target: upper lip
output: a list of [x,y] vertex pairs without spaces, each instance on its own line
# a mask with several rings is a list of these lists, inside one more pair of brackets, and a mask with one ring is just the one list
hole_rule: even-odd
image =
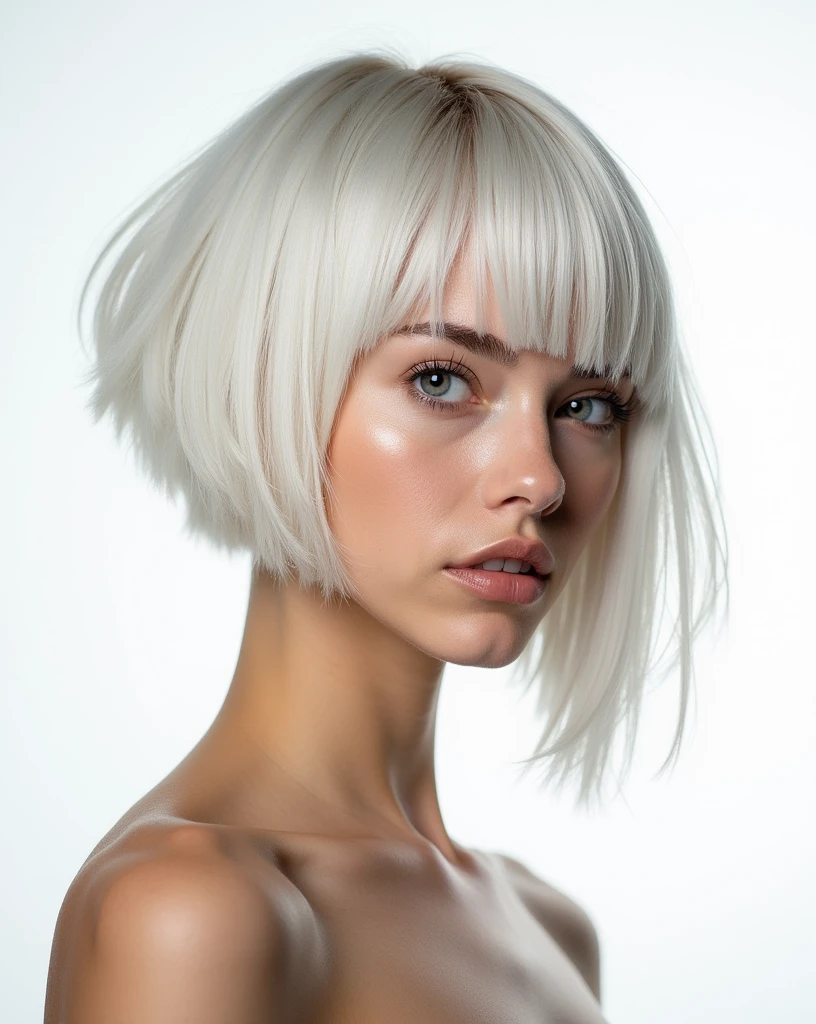
[[554,568],[554,557],[550,551],[543,542],[529,540],[519,537],[513,537],[498,542],[477,551],[460,562],[447,566],[451,568],[471,568],[491,559],[515,559],[530,562],[537,573],[542,576],[547,576]]

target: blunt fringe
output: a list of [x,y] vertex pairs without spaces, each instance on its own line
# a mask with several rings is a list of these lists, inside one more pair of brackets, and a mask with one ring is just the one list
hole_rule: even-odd
[[599,795],[612,761],[613,740],[624,722],[628,773],[645,685],[654,669],[661,623],[669,614],[668,671],[680,663],[680,698],[676,735],[662,771],[679,752],[693,675],[692,648],[723,592],[728,606],[727,545],[711,434],[678,333],[668,271],[643,206],[617,160],[593,132],[557,100],[518,75],[485,63],[446,56],[416,69],[390,50],[350,54],[304,69],[270,92],[201,149],[126,216],[90,268],[79,299],[79,333],[91,288],[102,278],[91,318],[94,352],[84,384],[94,387],[88,405],[95,422],[110,411],[118,439],[126,434],[142,468],[168,496],[185,500],[187,529],[226,550],[250,550],[254,563],[285,579],[320,588],[326,599],[356,593],[326,519],[327,453],[332,426],[356,359],[430,303],[432,323],[442,322],[442,290],[453,263],[468,241],[476,300],[476,330],[485,331],[485,290],[491,283],[506,329],[506,345],[564,357],[572,343],[577,365],[630,373],[640,400],[638,414],[625,426],[621,482],[608,514],[513,668],[513,678],[534,687],[544,732],[524,770],[543,763],[545,781],[579,781],[578,804]]

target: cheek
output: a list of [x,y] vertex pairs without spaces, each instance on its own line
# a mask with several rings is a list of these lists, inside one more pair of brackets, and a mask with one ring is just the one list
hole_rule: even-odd
[[329,453],[329,475],[334,491],[334,501],[327,504],[327,513],[334,536],[347,548],[346,556],[355,557],[377,569],[386,557],[391,568],[421,562],[445,509],[450,507],[453,481],[439,450],[438,438],[411,429],[387,411],[356,401],[343,410],[336,424]]
[[618,489],[622,468],[620,449],[613,451],[600,452],[593,459],[587,451],[581,452],[581,458],[563,459],[560,464],[565,481],[564,500],[551,518],[544,523],[545,536],[552,539],[557,549],[559,569],[547,605],[552,603],[567,583],[579,558],[602,523],[612,504]]
[[620,480],[622,463],[619,447],[614,454],[608,452],[594,464],[583,465],[580,472],[575,472],[565,477],[566,486],[565,497],[569,521],[580,535],[582,540],[587,540],[603,520],[617,492]]

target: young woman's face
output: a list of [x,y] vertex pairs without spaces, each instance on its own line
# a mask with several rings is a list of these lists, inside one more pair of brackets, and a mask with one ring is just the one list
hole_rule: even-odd
[[[606,378],[581,379],[572,375],[572,361],[528,351],[518,353],[516,364],[500,362],[452,341],[435,342],[429,336],[405,334],[385,338],[377,348],[361,357],[335,421],[329,452],[329,472],[335,495],[326,512],[362,605],[370,614],[417,647],[444,662],[500,668],[516,659],[568,578],[576,560],[608,511],[620,480],[622,424],[614,419],[612,402],[591,396],[611,389],[624,404],[634,389],[627,379],[614,388]],[[452,565],[479,561],[468,557],[493,543],[515,537],[546,543],[555,565],[540,597],[528,604],[501,601],[473,592],[444,570]],[[450,277],[442,303],[445,322],[473,327],[473,288],[459,260]],[[487,329],[503,344],[503,328],[492,296]],[[429,319],[427,310],[417,318],[417,325]]]

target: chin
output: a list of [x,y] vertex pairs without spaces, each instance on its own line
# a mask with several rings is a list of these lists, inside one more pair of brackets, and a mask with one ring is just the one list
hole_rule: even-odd
[[419,639],[410,640],[418,647],[434,658],[447,663],[470,667],[485,668],[502,668],[513,663],[521,654],[533,634],[524,631],[496,628],[494,632],[482,627],[477,636],[470,633],[465,636],[445,638],[435,637],[433,643]]

